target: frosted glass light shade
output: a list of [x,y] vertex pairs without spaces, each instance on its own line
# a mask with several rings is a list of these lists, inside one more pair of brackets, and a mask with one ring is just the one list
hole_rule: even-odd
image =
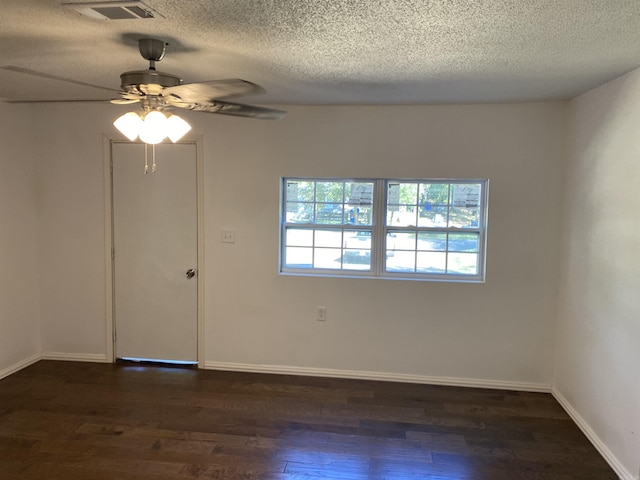
[[180,140],[185,134],[191,130],[191,126],[183,119],[176,115],[171,115],[168,117],[167,126],[168,136],[170,140],[174,143]]
[[132,142],[138,137],[143,142],[149,144],[158,144],[168,137],[174,143],[180,140],[185,134],[191,130],[191,126],[183,119],[176,115],[169,115],[168,119],[162,111],[154,110],[147,113],[128,112],[117,119],[113,123],[116,128]]
[[143,121],[137,112],[129,112],[116,119],[112,124],[124,135],[131,141],[135,140],[138,136],[143,125]]
[[145,117],[139,133],[140,140],[148,144],[157,144],[163,141],[167,136],[167,130],[168,122],[166,117],[161,111],[149,111]]

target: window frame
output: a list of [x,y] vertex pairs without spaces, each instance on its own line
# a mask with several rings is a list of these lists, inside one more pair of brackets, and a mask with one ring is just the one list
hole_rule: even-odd
[[[488,210],[488,196],[489,180],[473,178],[355,178],[313,177],[281,177],[280,181],[279,244],[278,268],[281,275],[389,279],[445,282],[484,283],[486,278],[486,249]],[[436,184],[480,184],[478,226],[461,228],[453,227],[397,226],[387,225],[388,185],[395,183]],[[477,274],[435,273],[425,273],[402,271],[387,271],[386,258],[387,244],[387,234],[400,231],[415,232],[417,238],[419,232],[456,233],[478,233]],[[287,183],[292,181],[320,183],[324,182],[357,183],[362,182],[373,183],[373,193],[371,225],[337,224],[299,223],[287,222]],[[344,239],[344,232],[358,230],[371,231],[370,256],[370,269],[365,270],[351,269],[317,268],[295,268],[286,266],[286,230],[296,228],[318,230],[342,230]],[[452,194],[450,189],[447,206],[450,210]],[[447,257],[450,252],[448,246],[444,251]],[[343,206],[346,198],[343,192]],[[318,203],[314,196],[314,206]],[[416,245],[416,252],[420,251]],[[318,248],[312,245],[312,249]]]

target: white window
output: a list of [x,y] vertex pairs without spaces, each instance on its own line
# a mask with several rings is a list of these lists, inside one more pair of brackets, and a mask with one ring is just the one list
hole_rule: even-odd
[[432,280],[484,281],[484,276],[487,205],[487,180],[453,180],[335,179],[284,178],[282,182],[281,238],[280,269],[282,273],[308,275],[337,275]]

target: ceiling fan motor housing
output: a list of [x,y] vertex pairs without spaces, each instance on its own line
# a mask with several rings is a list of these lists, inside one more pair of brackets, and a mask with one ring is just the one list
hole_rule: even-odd
[[164,56],[167,43],[161,40],[149,38],[141,38],[139,41],[139,49],[141,56],[150,62],[149,70],[131,71],[121,74],[121,89],[126,94],[145,95],[160,96],[164,88],[177,86],[183,84],[182,79],[176,75],[160,72],[155,69],[155,62],[161,60]]
[[132,71],[121,74],[121,87],[124,92],[131,93],[142,93],[154,95],[159,95],[163,88],[177,86],[183,83],[182,79],[178,76],[153,70],[142,70],[140,71]]

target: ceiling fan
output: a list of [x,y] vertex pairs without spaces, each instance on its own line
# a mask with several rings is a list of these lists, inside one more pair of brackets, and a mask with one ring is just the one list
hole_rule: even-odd
[[110,100],[115,104],[127,104],[140,103],[143,116],[152,112],[160,112],[174,107],[210,113],[265,119],[279,119],[286,115],[285,111],[251,105],[228,102],[227,98],[243,95],[265,93],[262,87],[246,80],[236,79],[217,80],[195,83],[186,83],[178,76],[156,70],[155,64],[164,58],[167,44],[161,40],[150,38],[143,38],[138,40],[140,55],[149,62],[149,70],[130,71],[121,74],[121,90],[117,91],[104,87],[14,66],[3,66],[2,69],[108,90],[119,94],[121,98]]
[[144,111],[159,110],[169,107],[175,107],[204,112],[267,119],[278,119],[286,115],[285,111],[224,101],[222,99],[243,95],[265,93],[264,89],[254,83],[239,79],[218,80],[196,83],[184,83],[180,77],[156,70],[155,64],[165,56],[166,43],[160,40],[149,38],[139,39],[139,48],[141,56],[150,62],[149,70],[131,71],[121,74],[121,99],[110,100],[116,104],[126,104],[140,102]]

